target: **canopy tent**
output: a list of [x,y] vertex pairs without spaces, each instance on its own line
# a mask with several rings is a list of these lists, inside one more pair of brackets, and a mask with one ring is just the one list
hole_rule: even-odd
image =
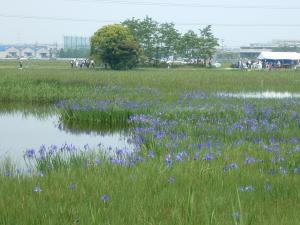
[[300,53],[292,52],[260,52],[262,53],[258,56],[258,60],[260,60],[264,63],[272,64],[274,66],[278,65],[278,62],[280,62],[280,65],[283,67],[289,68],[298,64],[300,60]]
[[292,52],[261,52],[261,53],[258,57],[259,60],[290,60],[295,61],[300,60],[300,53]]

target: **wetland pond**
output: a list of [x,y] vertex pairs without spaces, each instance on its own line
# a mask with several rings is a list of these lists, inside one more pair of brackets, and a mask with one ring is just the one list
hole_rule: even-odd
[[[81,122],[64,120],[57,109],[46,106],[33,106],[29,107],[22,105],[20,106],[0,104],[0,161],[4,161],[8,158],[15,164],[22,167],[24,164],[24,154],[29,149],[33,149],[37,151],[43,146],[47,148],[55,146],[59,148],[62,146],[71,146],[81,150],[91,149],[89,150],[99,150],[107,156],[114,156],[118,150],[125,150],[131,154],[135,149],[134,144],[131,144],[131,136],[126,125],[119,124],[115,127],[88,122]],[[280,92],[249,92],[233,93],[219,92],[214,95],[215,97],[224,98],[257,99],[289,99],[300,98],[300,93]]]
[[264,92],[245,92],[233,93],[221,92],[216,94],[217,97],[233,98],[248,99],[279,99],[296,98],[300,98],[300,93],[282,92],[277,92],[268,91]]
[[105,152],[106,155],[114,154],[117,149],[125,149],[133,152],[134,146],[128,142],[129,136],[125,129],[123,130],[101,130],[101,126],[95,126],[91,128],[85,124],[82,126],[74,121],[69,124],[64,124],[61,122],[58,114],[52,113],[48,114],[30,113],[18,110],[11,111],[0,111],[0,135],[1,139],[0,144],[0,161],[8,158],[18,166],[24,166],[24,153],[29,149],[35,149],[36,151],[43,146],[47,147],[54,146],[59,147],[65,145],[73,146],[77,149],[100,149]]

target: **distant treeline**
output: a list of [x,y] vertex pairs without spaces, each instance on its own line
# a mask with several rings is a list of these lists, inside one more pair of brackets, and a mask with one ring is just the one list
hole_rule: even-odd
[[[121,24],[129,29],[142,52],[140,60],[141,63],[147,63],[155,61],[166,61],[170,58],[184,58],[189,61],[193,60],[194,63],[209,61],[213,56],[218,45],[218,39],[213,34],[210,25],[198,30],[197,32],[190,30],[185,33],[180,33],[175,27],[175,23],[160,23],[147,16],[143,19],[137,19],[133,18],[125,20]],[[87,49],[61,49],[58,54],[59,57],[65,58],[88,57],[91,51]]]
[[146,61],[155,59],[156,60],[166,59],[170,57],[180,57],[189,60],[193,60],[198,63],[201,60],[205,62],[211,59],[215,52],[218,45],[218,39],[213,35],[210,24],[202,29],[199,28],[199,32],[195,32],[190,30],[185,33],[180,33],[175,27],[175,23],[159,23],[148,16],[141,20],[133,18],[125,20],[122,24],[129,28],[129,29],[142,50]]
[[83,48],[81,49],[60,49],[58,52],[58,57],[61,58],[88,58],[90,55],[90,49]]

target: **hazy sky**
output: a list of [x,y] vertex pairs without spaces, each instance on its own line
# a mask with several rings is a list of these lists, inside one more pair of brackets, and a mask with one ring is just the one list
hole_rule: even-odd
[[[213,24],[214,35],[220,39],[224,39],[225,46],[238,46],[253,42],[267,42],[273,39],[300,39],[300,0],[253,0],[249,1],[243,0],[209,0],[205,1],[163,0],[73,0],[1,0],[0,11],[0,43],[4,44],[11,43],[52,43],[57,42],[61,44],[63,41],[63,35],[91,36],[97,29],[106,24],[121,21],[132,17],[139,18],[143,18],[147,15],[160,22],[174,22],[178,30],[182,32],[191,29],[195,31],[203,24]],[[263,24],[270,24],[274,26],[260,26]],[[284,24],[290,26],[276,26],[279,24]],[[70,18],[67,20],[59,20],[63,18]],[[236,24],[246,26],[231,26]],[[89,21],[79,21],[77,20],[91,20]],[[166,3],[172,3],[168,6]]]

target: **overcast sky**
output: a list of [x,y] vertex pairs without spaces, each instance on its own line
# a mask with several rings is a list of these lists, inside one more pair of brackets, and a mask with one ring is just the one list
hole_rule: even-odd
[[[4,44],[25,43],[53,43],[57,42],[62,45],[64,35],[91,36],[97,29],[106,24],[121,21],[132,17],[139,18],[143,18],[147,15],[160,22],[174,22],[177,28],[180,32],[184,32],[190,29],[196,31],[203,24],[213,24],[213,30],[216,37],[220,39],[224,39],[225,46],[238,46],[249,43],[256,42],[267,42],[273,39],[300,39],[300,0],[294,0],[222,0],[191,1],[177,0],[103,0],[1,0],[0,11],[0,43]],[[263,24],[270,24],[274,26],[260,26]],[[279,24],[284,24],[289,26],[276,26]],[[232,26],[237,24],[246,26]],[[64,18],[68,18],[68,20],[59,20]]]

